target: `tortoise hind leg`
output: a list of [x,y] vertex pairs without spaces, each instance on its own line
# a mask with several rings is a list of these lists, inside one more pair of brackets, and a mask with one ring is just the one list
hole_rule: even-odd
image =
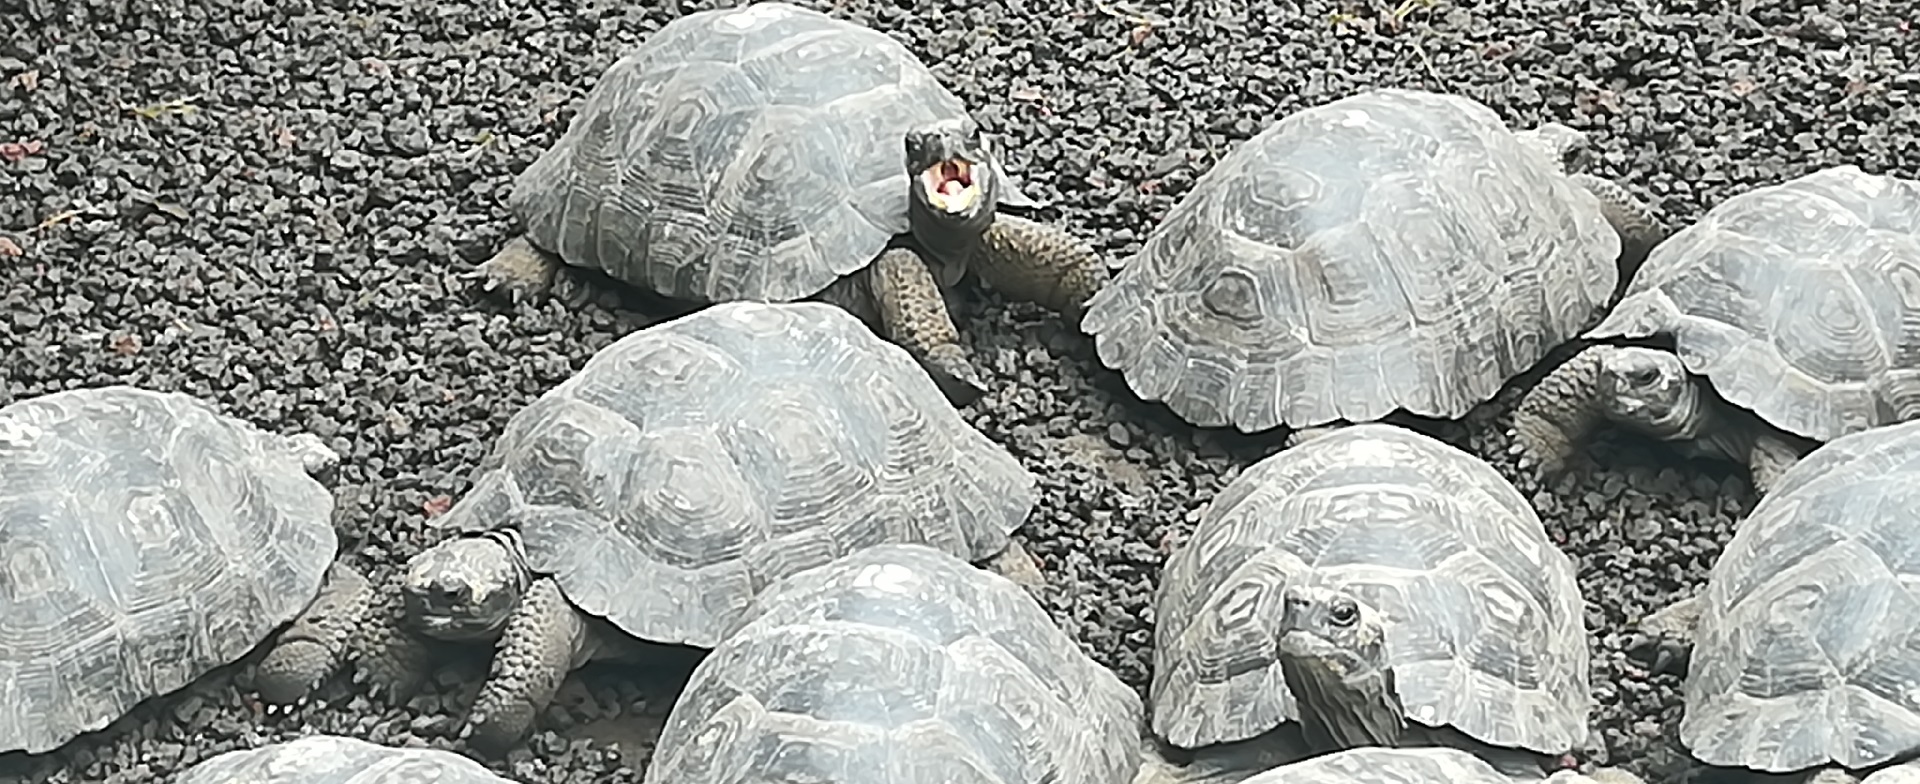
[[966,406],[985,392],[985,382],[961,343],[943,294],[926,262],[913,250],[887,249],[866,269],[867,292],[877,310],[882,329],[887,338],[903,347],[924,365],[953,404]]
[[1751,483],[1757,495],[1764,496],[1776,485],[1784,473],[1803,457],[1801,451],[1785,440],[1769,434],[1763,434],[1755,438],[1747,456]]
[[1341,429],[1349,427],[1349,423],[1337,421],[1323,425],[1292,429],[1288,434],[1284,442],[1286,448],[1296,447],[1306,442],[1330,435]]
[[1005,548],[981,562],[980,566],[1004,577],[1030,591],[1036,591],[1046,585],[1046,579],[1036,559],[1020,543],[1009,539]]
[[1107,280],[1106,270],[1095,251],[1065,230],[1014,215],[1000,214],[984,234],[980,248],[968,265],[986,283],[1010,298],[1034,303],[1071,318],[1076,329],[1087,302]]
[[1685,675],[1688,669],[1694,633],[1703,610],[1701,597],[1696,595],[1672,603],[1650,614],[1640,622],[1637,638],[1629,645],[1629,649],[1638,649],[1652,656],[1651,671]]
[[573,307],[579,307],[593,301],[606,306],[609,301],[618,302],[618,295],[604,290],[584,271],[567,264],[556,255],[535,247],[524,235],[513,239],[471,273],[468,279],[482,295],[503,297],[513,302],[533,302],[551,296]]
[[263,658],[254,673],[254,687],[271,712],[277,712],[305,702],[312,691],[346,663],[358,630],[371,615],[373,591],[369,580],[344,562],[335,562],[330,568],[322,589],[305,611],[280,635],[271,651]]
[[489,753],[501,753],[527,736],[538,714],[547,708],[566,676],[590,654],[590,636],[584,620],[566,600],[556,582],[549,578],[533,583],[503,630],[488,678],[475,701],[462,735],[476,748]]
[[549,295],[559,274],[565,265],[558,257],[537,248],[525,237],[521,236],[513,239],[475,269],[471,280],[482,293],[503,295],[515,300],[531,300]]

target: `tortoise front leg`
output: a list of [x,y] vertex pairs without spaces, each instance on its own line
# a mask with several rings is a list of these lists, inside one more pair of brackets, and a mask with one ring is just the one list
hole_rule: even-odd
[[883,332],[888,339],[900,345],[922,363],[956,406],[967,405],[984,393],[986,388],[982,376],[961,344],[944,297],[926,262],[912,250],[895,248],[886,250],[866,271],[868,293],[877,309]]
[[368,685],[370,695],[398,705],[407,703],[425,683],[432,667],[433,643],[414,633],[404,625],[404,601],[398,587],[376,592],[370,611],[360,626],[352,646],[353,680]]
[[588,656],[590,635],[584,620],[564,597],[556,581],[545,577],[532,585],[503,630],[488,677],[471,710],[463,735],[475,749],[498,754],[528,736],[539,713],[549,705],[565,677]]
[[1510,453],[1518,457],[1523,465],[1535,467],[1550,475],[1563,470],[1576,451],[1579,443],[1602,421],[1598,400],[1600,393],[1600,368],[1610,347],[1594,346],[1583,350],[1543,377],[1515,406],[1512,420]]
[[980,248],[969,262],[970,268],[988,284],[1009,298],[1035,303],[1073,319],[1075,328],[1087,302],[1107,280],[1106,269],[1092,248],[1068,232],[1050,225],[1012,215],[1000,214],[984,234]]
[[345,562],[336,561],[330,568],[324,585],[307,609],[280,635],[271,651],[262,660],[254,673],[254,687],[270,712],[280,712],[305,702],[312,691],[346,663],[356,632],[371,615],[373,590],[368,580]]

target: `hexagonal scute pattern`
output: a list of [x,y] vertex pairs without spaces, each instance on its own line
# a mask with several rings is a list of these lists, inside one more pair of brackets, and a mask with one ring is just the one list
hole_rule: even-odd
[[330,494],[276,438],[189,395],[115,386],[76,389],[23,400],[0,410],[0,628],[0,751],[46,752],[85,732],[103,728],[146,699],[176,690],[211,671],[241,658],[305,608],[317,593],[337,549]]
[[1571,559],[1553,543],[1530,505],[1497,471],[1477,458],[1408,429],[1370,423],[1336,430],[1256,463],[1215,497],[1186,544],[1169,558],[1156,599],[1155,662],[1151,696],[1153,729],[1177,747],[1191,748],[1252,738],[1300,715],[1276,658],[1276,625],[1289,584],[1348,590],[1388,619],[1387,656],[1408,719],[1431,727],[1452,726],[1485,743],[1562,754],[1585,739],[1591,700],[1584,604]]
[[733,781],[829,781],[841,784],[1109,784],[1130,781],[1142,762],[1140,699],[1112,673],[1089,659],[1028,594],[1014,583],[922,545],[882,545],[796,575],[770,588],[755,608],[753,619],[702,662],[672,711],[646,775],[648,784]]
[[589,93],[567,132],[516,178],[511,202],[533,243],[575,265],[592,268],[664,296],[705,303],[746,299],[784,301],[806,297],[872,261],[892,236],[906,230],[908,187],[903,144],[909,127],[968,116],[964,105],[903,45],[881,32],[810,9],[774,2],[688,14],[664,26],[608,69]]
[[820,303],[723,303],[638,332],[600,351],[582,369],[511,418],[471,489],[439,522],[467,532],[517,526],[533,570],[555,575],[569,601],[644,641],[709,647],[737,626],[756,593],[780,578],[868,546],[890,542],[925,543],[969,561],[980,561],[1002,552],[1034,504],[1036,479],[1014,457],[965,422],[918,363],[843,310]]
[[1200,426],[1232,426],[1247,432],[1377,420],[1397,410],[1439,419],[1461,416],[1593,322],[1617,286],[1620,241],[1592,199],[1484,105],[1463,96],[1381,88],[1289,114],[1226,154],[1160,222],[1136,256],[1089,304],[1084,329],[1095,337],[1101,362],[1121,372],[1137,396],[1165,403],[1183,418]]
[[1920,181],[1872,174],[1844,164],[1731,196],[1654,250],[1608,318],[1590,333],[1592,338],[1669,335],[1688,370],[1708,377],[1721,397],[1794,434],[1820,441],[1920,416]]
[[1780,772],[1801,770],[1831,763],[1858,770],[1880,764],[1920,744],[1920,481],[1920,421],[1843,436],[1814,451],[1788,471],[1737,530],[1713,568],[1704,592],[1679,736],[1702,762]]

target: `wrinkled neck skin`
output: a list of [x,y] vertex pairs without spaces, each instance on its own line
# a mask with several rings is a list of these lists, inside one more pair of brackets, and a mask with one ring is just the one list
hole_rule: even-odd
[[1234,784],[1271,769],[1303,760],[1312,755],[1301,737],[1300,724],[1288,721],[1280,727],[1249,739],[1207,746],[1185,754],[1188,758],[1180,767],[1179,784]]
[[1374,666],[1350,652],[1320,646],[1281,657],[1280,666],[1299,713],[1299,722],[1305,742],[1316,754],[1364,746],[1398,747],[1413,739],[1407,736],[1407,720],[1396,691],[1391,668]]
[[1802,458],[1819,446],[1820,442],[1778,429],[1754,412],[1722,401],[1715,397],[1715,403],[1709,410],[1716,424],[1699,439],[1693,448],[1704,455],[1722,458],[1742,463],[1747,462],[1763,440],[1770,440],[1776,448]]
[[1630,430],[1658,440],[1671,443],[1680,453],[1689,457],[1744,462],[1754,445],[1757,427],[1769,427],[1755,414],[1731,405],[1706,389],[1703,381],[1696,379],[1685,387],[1679,404],[1667,416],[1648,422],[1609,416]]
[[[1705,427],[1697,429],[1697,434],[1678,443],[1684,453],[1690,456],[1743,462],[1755,443],[1754,432],[1745,427],[1729,426],[1716,421]],[[1703,412],[1702,421],[1727,419],[1725,408],[1713,407]]]
[[1280,726],[1251,738],[1233,742],[1212,744],[1193,749],[1174,747],[1155,737],[1147,726],[1142,725],[1142,767],[1130,784],[1236,784],[1271,769],[1301,761],[1311,756],[1302,740],[1298,722],[1285,722]]

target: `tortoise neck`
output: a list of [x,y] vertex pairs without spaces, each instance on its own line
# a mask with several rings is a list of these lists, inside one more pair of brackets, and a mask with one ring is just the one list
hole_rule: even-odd
[[1284,680],[1295,699],[1304,740],[1317,754],[1365,746],[1399,747],[1408,741],[1406,716],[1395,686],[1392,670],[1384,666],[1374,666],[1359,655],[1335,660],[1320,658],[1283,658],[1281,664]]

